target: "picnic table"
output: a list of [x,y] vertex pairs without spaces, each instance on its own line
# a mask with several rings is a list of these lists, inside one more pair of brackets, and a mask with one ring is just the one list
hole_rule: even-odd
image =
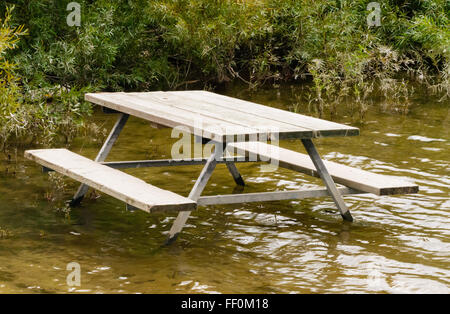
[[[173,91],[169,92],[113,93],[90,93],[85,95],[86,100],[103,107],[105,113],[119,114],[118,119],[95,159],[91,160],[65,149],[43,149],[26,151],[24,156],[41,164],[45,171],[58,171],[80,182],[80,186],[71,202],[72,206],[79,204],[90,186],[125,202],[129,210],[140,209],[148,212],[177,211],[178,215],[169,233],[167,243],[172,242],[181,231],[191,213],[197,206],[296,199],[312,197],[331,196],[344,220],[354,221],[342,196],[349,194],[370,193],[380,195],[418,193],[418,185],[400,179],[369,172],[337,163],[322,160],[313,142],[315,138],[359,135],[359,128],[332,122],[206,91]],[[144,119],[159,127],[181,128],[203,142],[209,142],[214,148],[210,156],[195,159],[185,158],[159,160],[105,161],[130,115]],[[275,161],[278,166],[321,178],[326,188],[205,196],[201,195],[217,164],[224,163],[237,185],[245,186],[245,183],[236,166],[236,162]],[[187,197],[157,187],[119,170],[129,168],[173,166],[179,165],[205,165]],[[278,140],[287,138],[300,140],[307,154],[289,150],[274,145]]]

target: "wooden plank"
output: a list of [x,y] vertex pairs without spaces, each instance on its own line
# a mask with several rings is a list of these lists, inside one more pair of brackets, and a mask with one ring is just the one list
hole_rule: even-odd
[[[254,193],[247,193],[223,195],[206,196],[198,198],[198,206],[216,205],[223,204],[232,204],[252,202],[278,201],[283,200],[287,200],[311,198],[317,197],[330,196],[330,195],[327,189],[302,189],[304,190],[281,191]],[[355,190],[347,187],[338,188],[338,190],[341,195],[356,194],[366,193],[364,192]]]
[[[204,129],[207,134],[203,137],[211,138],[218,133],[233,135],[243,134],[247,135],[256,133],[254,128],[262,126],[279,128],[279,138],[306,138],[330,136],[350,136],[359,134],[358,128],[294,113],[242,100],[205,91],[177,91],[171,92],[125,93],[106,93],[86,94],[84,99],[105,107],[139,117],[160,125],[171,127],[181,125],[186,126],[190,129],[194,129],[195,121],[202,117]],[[239,132],[225,130],[236,128],[246,128]],[[218,127],[222,129],[222,132],[210,132]]]
[[[196,122],[202,117],[189,111],[171,108],[165,105],[156,102],[152,103],[128,96],[124,93],[96,93],[94,94],[85,94],[85,99],[93,103],[132,115],[154,123],[169,127],[183,126],[189,129],[190,132],[193,133]],[[219,137],[223,137],[223,135],[220,131],[209,132],[210,129],[217,129],[236,126],[223,121],[209,118],[211,119],[202,119],[203,131],[211,137],[215,136]]]
[[106,166],[74,153],[66,149],[42,149],[38,150],[29,150],[25,152],[25,157],[32,160],[44,166],[55,170],[69,177],[125,202],[135,207],[150,213],[156,212],[177,211],[190,211],[196,209],[196,202],[172,192],[164,190],[149,184],[142,180],[115,169]]
[[220,106],[235,109],[242,112],[249,113],[255,116],[269,118],[275,121],[279,121],[301,127],[309,129],[313,131],[313,137],[342,136],[352,136],[359,135],[359,130],[358,128],[325,120],[299,114],[280,109],[262,105],[247,101],[206,91],[178,91],[170,93],[179,94],[187,98]]
[[126,94],[151,102],[158,101],[168,106],[186,110],[204,116],[220,119],[244,127],[249,127],[266,131],[271,131],[271,128],[283,137],[298,138],[310,138],[312,134],[311,130],[305,128],[280,121],[275,120],[270,117],[257,116],[252,113],[245,112],[203,101],[195,100],[182,96],[185,95],[177,92],[148,92],[146,93],[132,93]]
[[170,127],[185,126],[193,135],[196,127],[203,132],[204,137],[214,139],[218,141],[226,141],[228,136],[235,138],[243,137],[247,140],[253,135],[262,134],[259,130],[239,124],[231,123],[225,120],[202,115],[183,109],[175,108],[156,100],[151,101],[147,100],[143,100],[125,93],[101,93],[89,94],[84,95],[86,100],[102,106],[147,120],[165,126]]
[[[335,182],[354,189],[378,195],[387,195],[400,194],[417,193],[419,189],[417,185],[400,179],[378,174],[328,161],[323,161],[326,167]],[[277,152],[268,144],[260,142],[248,142],[246,143],[229,143],[228,145],[235,148],[238,154],[257,154],[264,158],[269,158],[278,162],[280,167],[286,168],[313,176],[318,177],[319,176],[313,163],[308,155],[296,152],[279,147]]]

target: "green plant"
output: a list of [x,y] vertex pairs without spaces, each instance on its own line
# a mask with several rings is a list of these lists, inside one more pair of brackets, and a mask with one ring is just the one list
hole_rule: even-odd
[[[0,95],[1,142],[5,145],[40,143],[47,145],[60,141],[67,142],[88,128],[86,118],[91,112],[91,106],[83,101],[83,93],[97,91],[139,91],[176,89],[209,88],[234,80],[241,80],[253,88],[269,83],[276,84],[286,81],[302,84],[307,83],[310,95],[305,99],[298,99],[298,104],[305,103],[320,116],[326,111],[335,115],[343,102],[352,103],[362,117],[374,98],[382,97],[389,110],[407,112],[412,91],[411,82],[428,88],[443,101],[450,96],[450,33],[449,28],[450,4],[448,0],[420,1],[399,1],[389,0],[381,2],[381,27],[367,27],[367,0],[320,0],[316,1],[296,0],[154,0],[78,1],[82,8],[81,27],[69,27],[66,22],[68,0],[5,0],[0,3],[0,16],[7,16],[2,28],[17,32],[1,52],[4,82]],[[23,29],[10,25],[25,25],[30,35],[17,42],[18,36],[23,35]],[[10,7],[13,2],[18,9],[12,16]]]
[[58,173],[54,172],[49,172],[49,178],[50,186],[46,193],[45,192],[45,197],[49,202],[53,204],[56,212],[63,213],[66,219],[70,219],[70,215],[71,209],[69,202],[66,198],[65,192],[67,185],[66,181],[64,176]]
[[21,90],[18,84],[18,79],[14,74],[15,64],[8,61],[6,57],[8,50],[14,49],[17,45],[20,36],[27,34],[23,26],[15,27],[10,26],[13,8],[14,7],[9,7],[6,11],[4,19],[0,19],[0,139],[4,140],[5,136],[12,127],[12,125],[16,119],[15,115],[19,109],[21,102]]
[[7,7],[5,16],[0,25],[0,148],[4,150],[10,145],[17,146],[35,143],[41,143],[48,145],[62,136],[67,143],[86,125],[84,118],[91,113],[91,106],[82,100],[84,93],[90,90],[90,85],[80,89],[73,87],[64,87],[60,85],[35,86],[17,76],[16,72],[20,65],[9,61],[9,52],[19,46],[18,38],[27,34],[23,26],[11,27],[13,7]]

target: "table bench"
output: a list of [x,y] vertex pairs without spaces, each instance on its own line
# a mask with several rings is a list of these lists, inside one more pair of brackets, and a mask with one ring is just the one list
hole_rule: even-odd
[[[316,138],[326,137],[359,135],[359,128],[336,123],[205,91],[176,91],[170,92],[121,93],[93,93],[84,95],[86,100],[103,107],[105,113],[119,114],[117,122],[96,157],[93,161],[64,149],[30,150],[25,152],[25,156],[43,165],[46,170],[56,170],[82,183],[70,203],[74,206],[80,203],[90,186],[125,202],[129,207],[142,209],[148,212],[167,211],[180,211],[168,234],[167,244],[175,240],[185,224],[191,212],[198,206],[263,201],[297,199],[312,197],[331,196],[345,221],[354,221],[342,197],[347,194],[372,193],[378,195],[386,195],[418,192],[418,185],[394,178],[372,173],[321,159],[312,140]],[[210,156],[198,159],[183,158],[179,159],[123,161],[105,161],[130,115],[147,120],[157,127],[180,127],[203,142],[209,142],[214,148]],[[224,163],[236,183],[244,187],[245,183],[235,164],[239,162],[249,162],[269,159],[277,162],[278,166],[321,178],[326,188],[283,191],[205,196],[200,196],[218,163]],[[118,170],[128,168],[175,166],[179,165],[204,165],[202,170],[187,198],[156,187]],[[309,155],[303,154],[274,146],[277,141],[286,138],[300,140]],[[232,150],[244,156],[226,156],[228,150]],[[337,187],[335,182],[344,186]],[[264,143],[270,139],[271,144]]]
[[[324,164],[332,178],[335,182],[359,191],[379,195],[409,194],[418,192],[418,186],[414,184],[394,177],[378,174],[352,167],[329,161],[323,161]],[[230,147],[235,149],[237,153],[245,155],[254,154],[265,159],[277,160],[280,167],[307,174],[316,177],[320,177],[318,172],[310,157],[307,155],[279,147],[270,147],[271,145],[261,142],[240,142],[228,144]]]
[[145,211],[149,213],[175,211],[190,211],[196,209],[196,202],[172,192],[151,185],[142,180],[123,172],[93,161],[85,157],[81,156],[66,149],[42,149],[38,150],[29,150],[25,152],[25,157],[38,163],[49,169],[57,171],[73,179],[83,183],[97,190],[123,201],[128,205]]

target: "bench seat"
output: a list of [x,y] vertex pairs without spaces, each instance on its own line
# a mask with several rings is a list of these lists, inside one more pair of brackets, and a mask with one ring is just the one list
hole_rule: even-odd
[[[385,195],[402,194],[417,193],[419,189],[417,185],[400,179],[389,176],[372,173],[367,171],[324,160],[324,163],[334,181],[345,186],[361,191],[378,195]],[[264,160],[269,160],[278,161],[280,167],[286,168],[313,176],[319,177],[315,167],[309,155],[300,153],[286,149],[261,142],[240,142],[227,144],[229,147],[235,149],[236,153],[248,156],[252,154]]]
[[54,170],[91,187],[116,198],[132,206],[150,213],[156,212],[177,211],[193,211],[196,207],[196,202],[172,192],[156,187],[126,173],[101,164],[72,152],[66,149],[41,149],[25,151],[25,157],[34,161],[47,168]]

